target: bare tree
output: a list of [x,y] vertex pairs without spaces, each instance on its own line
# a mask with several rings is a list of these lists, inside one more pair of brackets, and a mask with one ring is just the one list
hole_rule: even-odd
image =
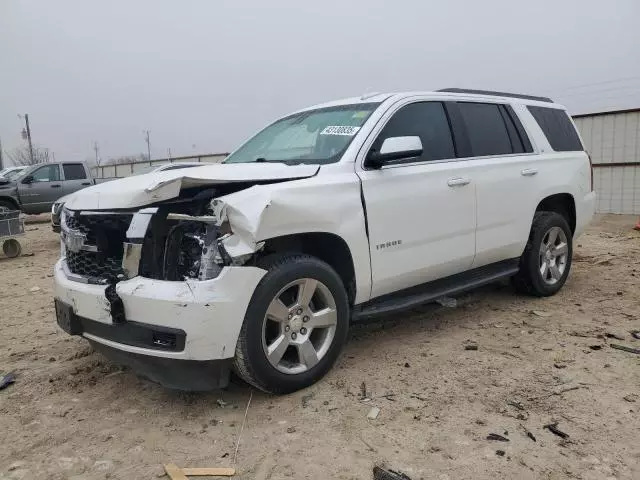
[[18,166],[27,166],[49,162],[49,149],[36,146],[33,147],[33,158],[31,158],[30,152],[28,146],[21,146],[23,147],[18,147],[6,153],[6,156],[13,165]]

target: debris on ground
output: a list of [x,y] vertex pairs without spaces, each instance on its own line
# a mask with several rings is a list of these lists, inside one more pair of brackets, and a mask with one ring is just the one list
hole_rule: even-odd
[[235,469],[233,468],[180,468],[174,464],[165,464],[164,467],[166,473],[170,478],[172,480],[187,480],[187,477],[192,476],[224,476],[229,477],[235,475]]
[[373,469],[373,480],[411,480],[411,478],[405,474],[401,472],[385,468],[386,467],[376,465]]
[[360,386],[360,392],[361,398],[368,398],[367,393],[366,383],[363,381]]
[[521,427],[527,436],[529,438],[535,442],[537,442],[537,440],[534,434],[523,425],[521,423]]
[[219,406],[223,408],[227,405],[227,404],[228,403],[221,399],[217,399],[216,402],[218,405]]
[[593,344],[595,345],[591,345],[588,347],[592,350],[597,351],[602,349],[602,345],[601,345]]
[[374,420],[377,418],[380,412],[380,408],[376,407],[372,407],[369,411],[367,415],[367,419]]
[[549,424],[544,426],[543,428],[550,430],[551,432],[560,437],[563,439],[565,439],[569,438],[569,434],[566,433],[557,428],[558,424],[558,422],[554,422],[556,423]]
[[555,364],[554,362],[554,367],[558,369],[563,369],[567,367],[567,365],[563,363],[556,362]]
[[442,297],[438,299],[437,298],[436,303],[437,303],[444,307],[451,308],[455,308],[459,305],[456,299],[451,297]]
[[639,397],[637,394],[628,394],[630,395],[626,395],[622,398],[626,401],[631,403],[635,403]]
[[486,438],[488,440],[496,441],[509,442],[510,440],[506,437],[502,435],[494,433],[490,433]]
[[610,344],[610,347],[619,350],[635,354],[640,355],[640,349],[626,346],[617,344]]
[[531,310],[531,312],[530,313],[536,316],[546,318],[551,317],[553,314],[549,312],[537,310]]
[[604,335],[608,338],[611,338],[619,340],[625,340],[625,338],[621,335],[616,333],[610,332],[609,332]]
[[307,408],[309,405],[310,400],[312,400],[314,396],[314,394],[310,394],[302,396],[301,400],[302,406],[303,408]]
[[30,292],[33,293],[37,292],[41,290],[41,288],[37,286],[34,286],[29,289]]
[[476,344],[467,344],[469,345],[465,345],[464,348],[466,350],[473,351],[477,351],[478,349],[478,345]]
[[14,383],[15,383],[16,377],[14,373],[8,373],[2,377],[0,377],[0,390],[2,390],[6,388],[10,385]]
[[630,332],[632,336],[636,339],[640,339],[640,330],[634,330]]
[[296,432],[296,428],[293,426],[289,427],[288,427],[286,431],[291,434],[291,433],[295,433]]
[[496,455],[501,457],[505,455],[507,453],[503,450],[496,450]]
[[515,408],[522,411],[525,409],[522,403],[518,401],[513,400],[509,400],[505,403],[508,403],[506,404],[512,406]]

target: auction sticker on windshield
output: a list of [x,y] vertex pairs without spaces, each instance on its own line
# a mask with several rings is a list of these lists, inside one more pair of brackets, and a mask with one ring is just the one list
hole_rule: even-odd
[[359,131],[360,127],[356,126],[326,126],[320,133],[320,135],[336,135],[349,136],[353,136]]

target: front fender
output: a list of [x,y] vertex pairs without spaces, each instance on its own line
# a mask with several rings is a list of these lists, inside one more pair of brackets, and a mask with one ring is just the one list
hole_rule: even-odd
[[251,254],[257,251],[263,241],[282,236],[316,232],[335,234],[345,241],[352,255],[357,286],[356,303],[367,300],[370,294],[371,281],[369,255],[369,246],[366,234],[364,213],[360,197],[359,184],[355,181],[340,180],[340,176],[324,176],[321,181],[315,178],[283,183],[256,186],[215,199],[213,203],[215,216],[220,224],[228,222],[232,233],[221,240],[228,254],[233,258]]

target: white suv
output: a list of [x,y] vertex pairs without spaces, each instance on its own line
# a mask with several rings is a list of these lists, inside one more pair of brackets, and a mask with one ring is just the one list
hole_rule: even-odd
[[62,213],[62,257],[55,266],[57,323],[68,333],[84,336],[97,349],[167,387],[196,390],[225,386],[231,369],[252,385],[269,392],[287,393],[313,384],[331,368],[345,342],[350,322],[392,313],[510,276],[517,290],[541,297],[554,294],[565,284],[571,265],[573,239],[580,235],[593,216],[595,198],[589,159],[566,109],[545,98],[490,92],[449,89],[436,92],[375,95],[332,102],[298,111],[264,128],[220,164],[132,177],[90,187],[69,197]]

